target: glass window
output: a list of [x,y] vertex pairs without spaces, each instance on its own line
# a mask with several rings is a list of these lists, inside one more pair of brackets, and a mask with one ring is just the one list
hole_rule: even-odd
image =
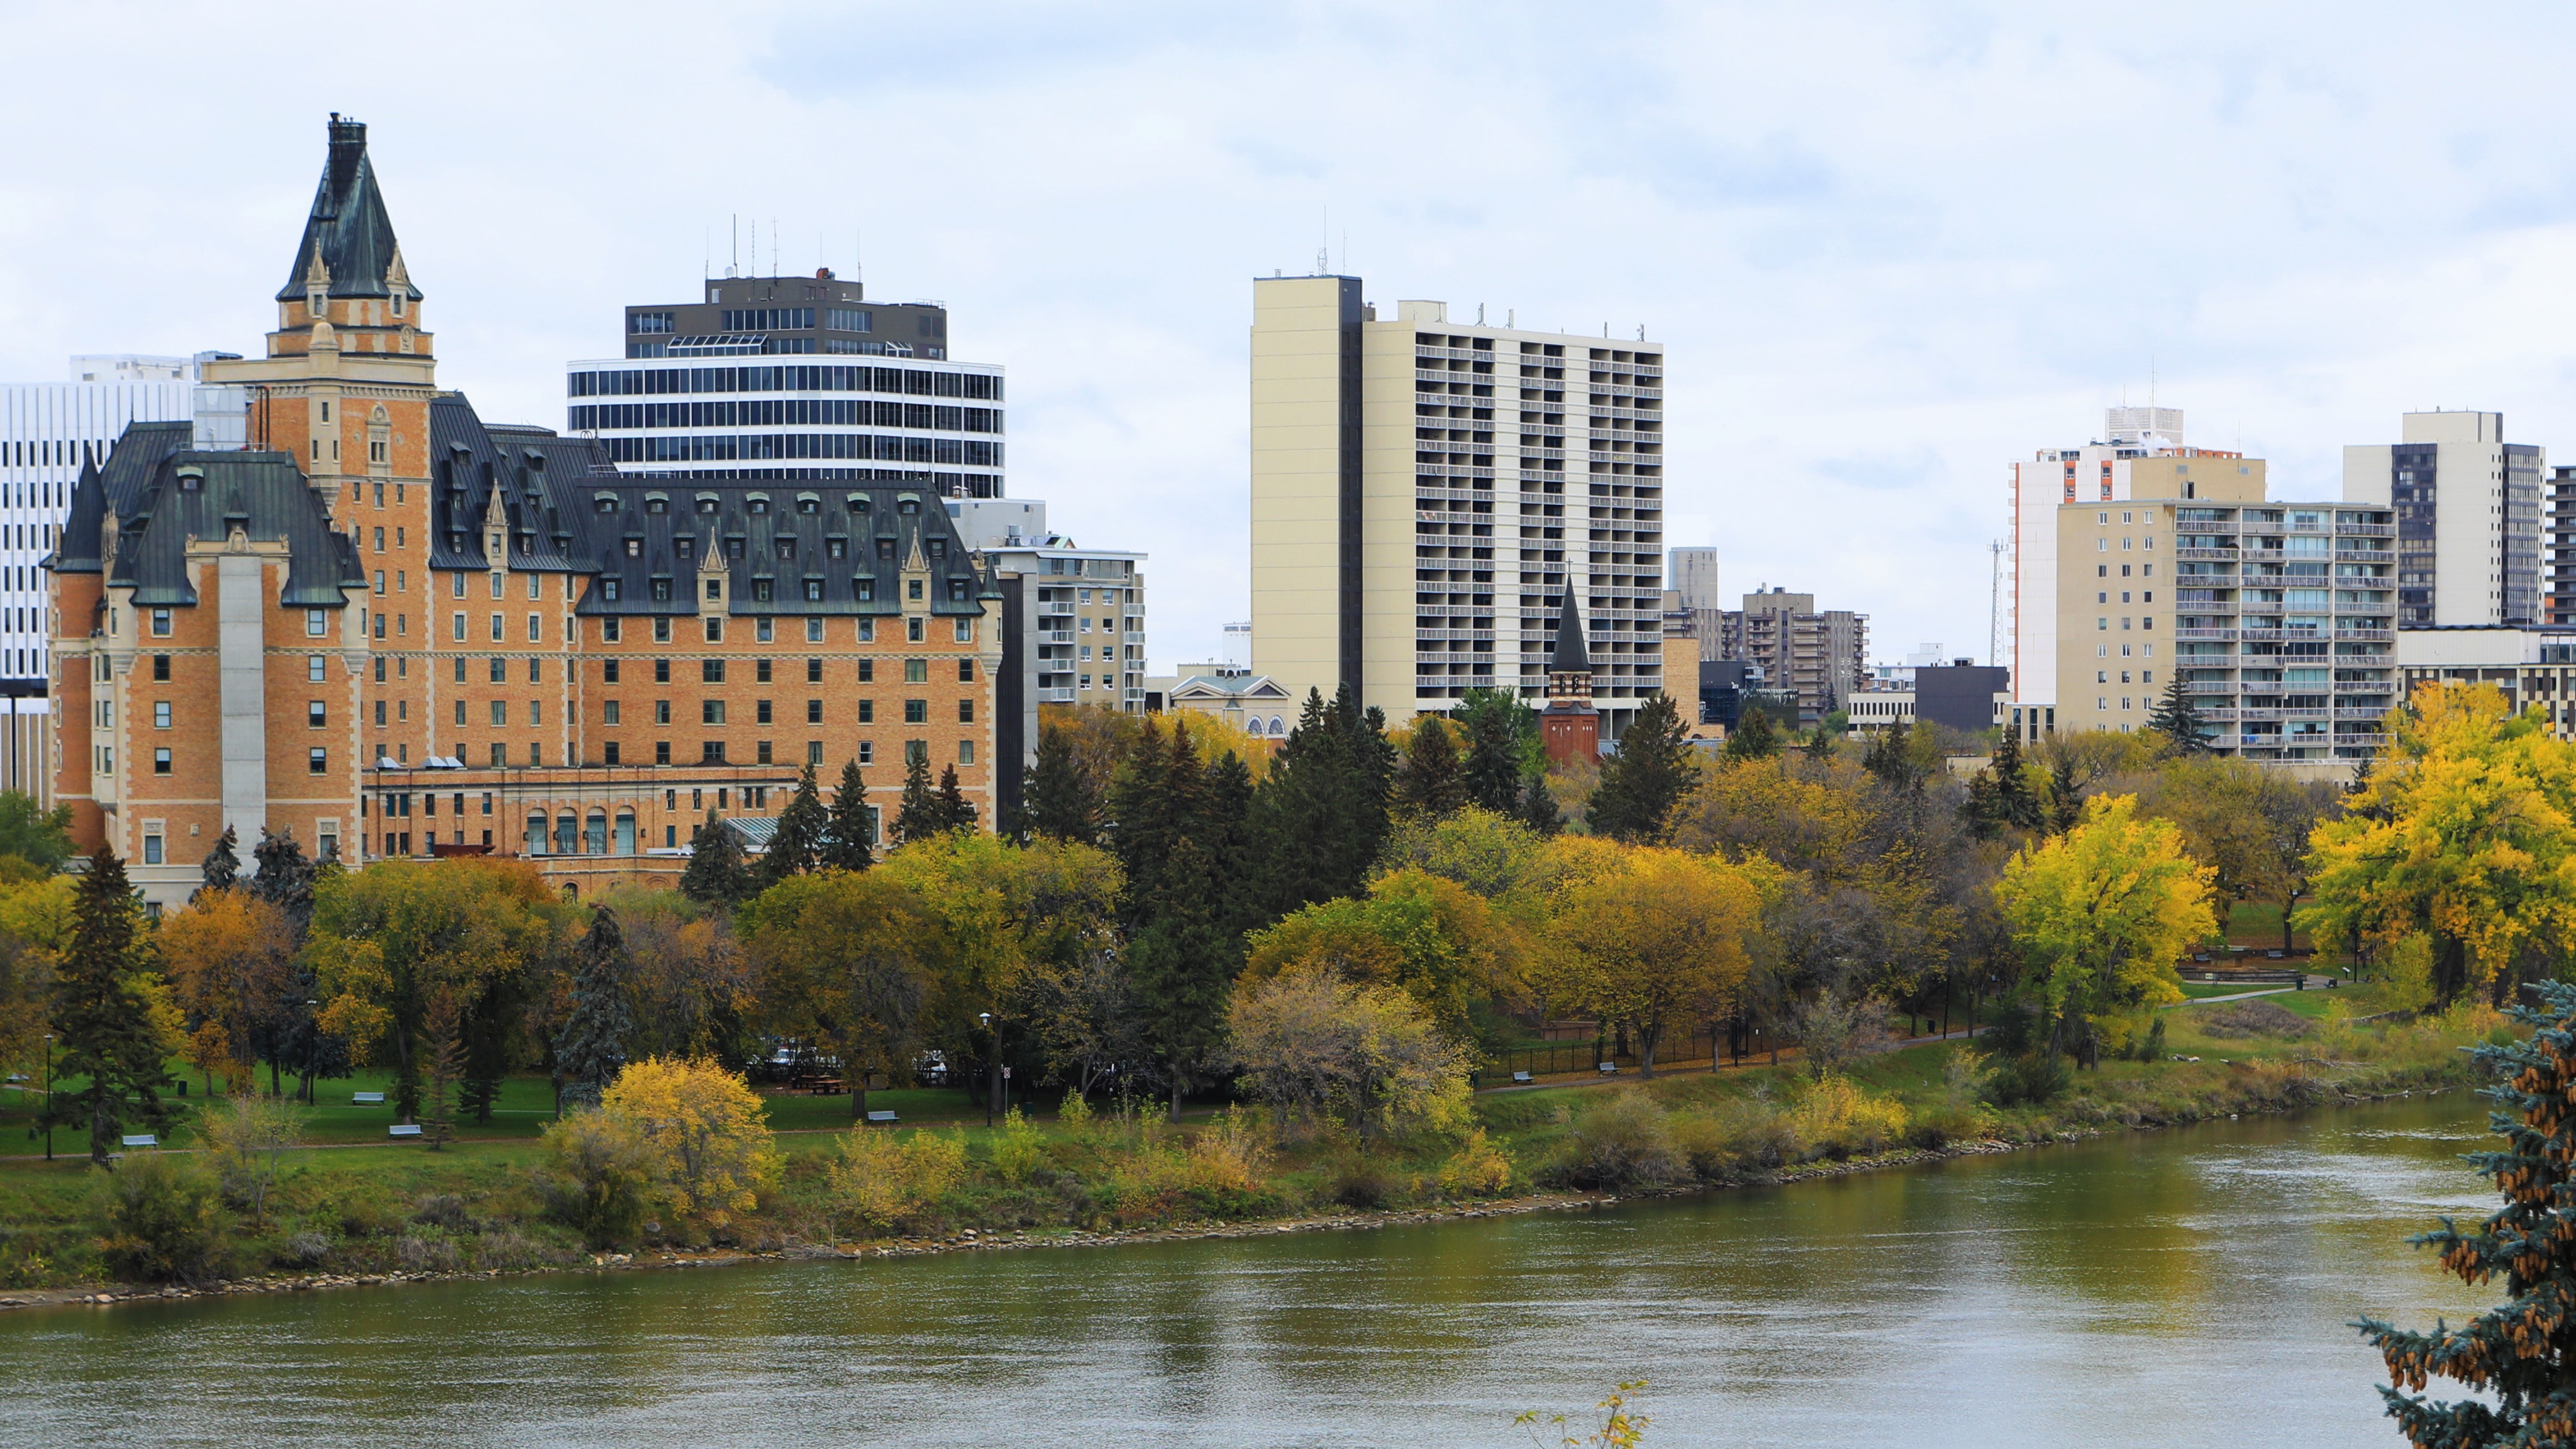
[[308,765],[310,774],[319,775],[327,773],[327,764],[328,754],[327,749],[318,747],[308,749]]

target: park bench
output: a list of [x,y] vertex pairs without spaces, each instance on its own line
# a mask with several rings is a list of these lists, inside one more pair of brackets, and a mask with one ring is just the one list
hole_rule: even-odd
[[1616,1061],[1601,1061],[1599,1065],[1599,1072],[1605,1076],[1617,1075],[1620,1069]]
[[1525,1069],[1511,1073],[1511,1080],[1516,1085],[1528,1085],[1534,1082],[1533,1074]]
[[127,1148],[136,1148],[140,1147],[157,1148],[159,1144],[155,1134],[132,1134],[122,1136],[121,1145]]
[[389,1138],[420,1138],[423,1134],[423,1128],[416,1124],[394,1124],[388,1127]]
[[864,1114],[869,1125],[893,1126],[898,1122],[898,1113],[888,1110],[873,1110]]
[[352,1096],[352,1105],[383,1105],[386,1100],[386,1094],[380,1091],[375,1092],[355,1092]]

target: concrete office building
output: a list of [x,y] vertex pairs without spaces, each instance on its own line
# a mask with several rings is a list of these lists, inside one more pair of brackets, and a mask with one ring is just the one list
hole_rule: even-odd
[[624,472],[676,478],[888,483],[926,489],[945,497],[988,498],[1004,495],[1004,379],[1001,367],[948,361],[946,310],[931,304],[866,304],[860,284],[838,280],[826,269],[813,277],[709,278],[704,302],[626,308],[625,358],[568,363],[568,430],[596,441]]
[[2394,510],[2397,521],[2397,619],[2399,628],[2525,626],[2544,622],[2542,530],[2544,451],[2535,445],[2504,443],[2502,414],[2471,410],[2404,413],[2399,444],[2347,446],[2344,451],[2344,500]]
[[1604,733],[1615,735],[1643,700],[1662,689],[1663,347],[1638,341],[1589,338],[1467,321],[1438,301],[1398,301],[1383,319],[1355,276],[1256,279],[1251,337],[1251,543],[1254,667],[1299,697],[1349,684],[1393,721],[1452,707],[1469,688],[1490,687],[1541,697],[1566,596],[1579,599]]
[[2151,487],[2173,484],[2194,493],[2232,470],[2237,480],[2251,479],[2259,500],[2264,465],[2234,452],[2193,448],[2185,445],[2183,409],[2125,406],[2106,409],[2104,439],[2076,448],[2046,448],[2012,465],[2010,483],[2009,583],[2002,601],[2002,631],[2011,652],[2001,663],[2011,670],[2012,725],[2030,740],[2056,727],[2059,649],[2058,509],[2070,504],[2117,502],[2132,497],[2132,469],[2151,462]]
[[1846,610],[1818,610],[1814,596],[1776,587],[1742,596],[1742,608],[1721,615],[1720,658],[1746,661],[1755,666],[1769,687],[1796,695],[1801,724],[1811,725],[1847,702],[1860,688],[1865,672],[1868,615]]
[[38,564],[52,550],[82,465],[103,459],[116,438],[133,422],[188,421],[194,413],[196,384],[202,363],[228,354],[208,353],[192,357],[104,354],[72,357],[69,382],[0,385],[0,788],[23,791],[50,805],[53,770],[44,753],[47,744],[45,588]]

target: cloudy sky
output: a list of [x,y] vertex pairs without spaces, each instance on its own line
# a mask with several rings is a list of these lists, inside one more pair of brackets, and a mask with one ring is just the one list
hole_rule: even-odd
[[1150,550],[1155,664],[1207,657],[1246,607],[1246,358],[1251,276],[1310,269],[1321,245],[1379,301],[1430,297],[1588,335],[1645,327],[1671,360],[1669,542],[1720,547],[1729,590],[1781,583],[1869,613],[1881,658],[1928,639],[1986,654],[1990,541],[2003,533],[2009,460],[2097,436],[2103,406],[2148,394],[2188,410],[2189,441],[2266,455],[2282,494],[2331,493],[2342,443],[2391,440],[2405,408],[2501,408],[2511,437],[2576,454],[2568,343],[2576,261],[2576,136],[2565,91],[2576,13],[2549,5],[1371,5],[478,5],[353,9],[0,4],[0,378],[60,379],[73,352],[258,349],[321,163],[326,111],[362,118],[451,385],[495,418],[561,424],[563,362],[615,353],[622,304],[687,299],[737,223],[789,272],[863,262],[872,297],[947,303],[955,355],[1007,365],[1014,399],[1010,485],[1083,543]]

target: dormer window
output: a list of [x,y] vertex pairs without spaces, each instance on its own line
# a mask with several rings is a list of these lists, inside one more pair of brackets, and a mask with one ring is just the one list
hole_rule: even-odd
[[751,495],[747,500],[747,511],[751,514],[756,516],[767,515],[769,511],[769,499],[763,495]]
[[603,596],[606,602],[615,602],[619,600],[620,594],[620,581],[615,579],[605,579],[603,583]]
[[793,536],[776,538],[775,545],[777,559],[792,561],[796,556],[796,541]]
[[797,500],[797,510],[799,514],[810,515],[819,514],[819,496],[812,494],[799,494]]
[[876,541],[876,547],[877,557],[882,560],[892,560],[895,556],[895,540],[887,537],[879,537]]
[[398,287],[392,291],[391,312],[393,317],[399,319],[405,316],[407,302],[406,289]]
[[926,541],[926,555],[932,559],[940,559],[945,557],[945,548],[946,540],[942,538],[933,538]]
[[694,556],[694,537],[681,536],[674,539],[674,546],[677,557],[683,560],[687,560]]
[[870,511],[870,500],[863,495],[852,494],[846,500],[850,512],[855,515],[867,515]]
[[695,509],[698,514],[712,516],[719,512],[719,500],[715,494],[700,494],[695,497]]
[[919,504],[917,499],[907,497],[899,501],[898,508],[900,515],[916,515],[919,511]]
[[651,581],[651,599],[656,602],[669,602],[671,598],[671,580],[658,578]]
[[315,289],[308,293],[308,311],[312,320],[319,321],[324,319],[327,305],[327,292],[321,289]]
[[646,513],[660,515],[667,514],[669,510],[669,501],[666,496],[656,494],[647,496],[646,505]]
[[854,580],[855,596],[860,602],[869,602],[874,600],[874,578],[860,577]]
[[594,503],[595,512],[602,515],[615,514],[618,510],[618,501],[614,494],[603,493],[595,495]]
[[830,558],[839,559],[846,556],[847,546],[847,539],[834,537],[827,541],[827,553]]

